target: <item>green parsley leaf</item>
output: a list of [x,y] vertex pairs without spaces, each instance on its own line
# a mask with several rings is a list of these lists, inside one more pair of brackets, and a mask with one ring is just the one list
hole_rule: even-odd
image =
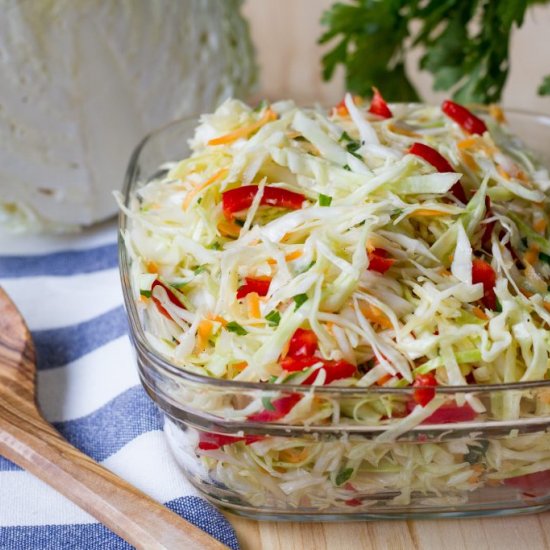
[[272,311],[268,313],[265,317],[266,321],[268,321],[268,324],[272,326],[278,326],[281,318],[280,313],[276,310],[272,310]]
[[550,95],[550,75],[547,75],[537,90],[539,95]]
[[351,477],[354,471],[353,468],[347,468],[340,470],[340,472],[336,475],[335,480],[335,485],[340,486],[347,482]]
[[349,165],[350,164],[347,164],[343,166],[343,169],[349,171],[351,171],[351,169]]
[[248,334],[248,331],[243,327],[235,321],[228,322],[225,328],[230,331],[242,336]]
[[140,289],[140,295],[146,297],[146,298],[150,298],[152,294],[152,291],[150,290],[144,290]]
[[304,293],[294,296],[293,299],[295,303],[295,310],[298,310],[308,299],[308,295]]
[[[457,101],[487,103],[499,101],[508,75],[511,36],[514,30],[523,24],[526,10],[537,4],[538,0],[501,0],[497,2],[489,0],[392,0],[351,0],[345,3],[336,1],[323,15],[321,21],[325,31],[318,41],[323,44],[330,43],[332,47],[322,58],[324,80],[330,80],[339,65],[344,65],[347,90],[370,98],[372,86],[379,86],[385,98],[390,101],[418,101],[418,94],[405,71],[405,54],[417,50],[424,52],[420,60],[420,68],[433,74],[433,89],[449,91]],[[539,86],[539,94],[550,94],[550,75]]]
[[323,207],[328,206],[326,207],[330,206],[330,205],[332,201],[332,197],[321,193],[319,195],[319,205]]

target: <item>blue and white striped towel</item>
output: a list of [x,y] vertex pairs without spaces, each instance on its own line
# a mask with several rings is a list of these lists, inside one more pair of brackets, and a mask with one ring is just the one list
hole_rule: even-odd
[[[37,352],[38,400],[44,415],[68,441],[115,473],[234,549],[239,546],[233,529],[221,513],[199,496],[184,478],[169,452],[162,433],[162,417],[140,385],[130,345],[118,274],[115,225],[111,222],[79,235],[52,237],[26,237],[0,236],[0,282],[23,314],[32,333]],[[75,505],[28,473],[0,456],[0,548],[13,550],[122,549],[130,546]]]

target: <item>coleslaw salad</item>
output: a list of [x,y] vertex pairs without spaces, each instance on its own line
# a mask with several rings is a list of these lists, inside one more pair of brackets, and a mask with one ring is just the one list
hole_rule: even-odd
[[[341,419],[364,425],[388,425],[371,450],[378,454],[386,444],[393,463],[399,463],[395,439],[418,424],[470,421],[486,413],[486,404],[474,394],[477,385],[547,380],[550,255],[547,209],[548,173],[508,130],[497,107],[476,114],[450,101],[439,106],[386,104],[379,92],[370,106],[349,95],[334,109],[303,109],[288,101],[252,108],[230,99],[211,115],[203,115],[192,142],[192,156],[164,167],[164,174],[141,187],[126,212],[132,223],[124,237],[132,262],[132,283],[151,345],[174,364],[190,372],[220,379],[262,383],[365,388],[365,399],[329,405],[312,393],[276,393],[272,399],[251,400],[233,414],[251,422],[304,424]],[[350,464],[349,450],[365,447],[340,441],[331,452],[301,438],[261,438],[200,433],[192,448],[228,486],[236,475],[235,462],[251,454],[247,476],[263,479],[254,502],[267,498],[273,468],[257,461],[270,458],[287,478],[297,503],[311,487],[303,480],[316,469],[320,472],[319,495],[338,492],[334,464]],[[498,445],[489,442],[477,462],[457,461],[467,446],[479,447],[474,438],[448,454],[449,464],[458,464],[468,490],[477,487],[472,472],[484,465],[478,482],[500,475],[487,464]],[[400,492],[396,502],[405,502],[412,491],[434,491],[438,484],[410,471],[412,479],[386,483]],[[547,403],[537,402],[536,410],[526,411],[521,399],[508,399],[498,408],[500,418],[510,420],[541,413]],[[409,399],[369,398],[368,388],[414,388]],[[506,478],[547,470],[546,458],[538,458],[507,470]],[[471,385],[472,393],[451,401],[440,398],[435,387]],[[338,454],[326,472],[314,457]],[[432,471],[448,484],[451,474],[432,466]],[[356,478],[362,466],[341,466],[350,476]],[[356,450],[358,464],[365,464],[366,454]],[[227,405],[213,406],[227,414]]]

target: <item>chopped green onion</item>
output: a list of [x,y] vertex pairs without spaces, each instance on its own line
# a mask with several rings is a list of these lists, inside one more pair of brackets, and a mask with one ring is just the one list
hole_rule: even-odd
[[265,317],[265,318],[269,325],[274,326],[278,326],[280,321],[281,317],[279,312],[275,310],[271,310]]
[[336,486],[340,486],[342,485],[349,480],[352,475],[354,471],[353,468],[347,468],[340,470],[340,472],[336,475],[335,482]]
[[332,201],[332,197],[321,193],[319,195],[319,205],[323,207],[325,206],[329,207]]
[[228,322],[225,328],[230,331],[242,336],[248,334],[248,331],[238,323],[234,321]]
[[308,295],[304,293],[294,296],[293,299],[295,303],[295,310],[299,309],[308,299]]
[[140,289],[140,295],[146,297],[146,298],[150,298],[152,294],[152,291],[150,290],[144,290]]

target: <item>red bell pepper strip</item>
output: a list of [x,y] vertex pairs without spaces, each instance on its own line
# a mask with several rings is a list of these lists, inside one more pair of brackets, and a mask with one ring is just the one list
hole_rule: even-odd
[[508,486],[516,488],[529,493],[533,493],[535,497],[536,495],[547,494],[550,487],[550,469],[538,472],[532,473],[505,479],[503,483]]
[[[157,279],[152,283],[151,293],[156,286],[160,286],[165,289],[169,300],[175,305],[181,308],[184,307],[183,305],[172,291],[163,283]],[[161,314],[170,320],[173,320],[171,315],[168,312],[162,305],[160,301],[154,296],[152,296],[153,301]]]
[[[287,356],[280,362],[283,369],[289,372],[294,372],[303,370],[318,363],[322,363],[326,376],[324,384],[329,384],[333,381],[352,377],[356,372],[356,366],[343,360],[327,360],[313,356],[309,356],[291,357]],[[310,384],[314,382],[319,372],[315,371],[303,381],[303,384]]]
[[386,102],[382,96],[377,88],[373,87],[373,97],[368,111],[373,114],[377,115],[383,118],[391,118],[393,115]]
[[199,435],[199,443],[198,448],[201,450],[215,450],[227,445],[235,443],[239,441],[244,441],[248,445],[264,438],[263,436],[253,435],[249,435],[242,437],[234,436],[223,434],[200,432]]
[[[232,219],[234,213],[242,211],[250,207],[258,190],[258,186],[254,185],[245,185],[222,193],[223,212],[228,219]],[[290,209],[300,209],[305,198],[303,194],[293,192],[282,188],[265,186],[260,204],[265,205]]]
[[487,129],[485,123],[466,108],[461,105],[450,100],[445,100],[442,104],[442,111],[448,116],[462,127],[466,131],[471,134],[475,134],[482,135]]
[[293,393],[270,402],[273,410],[266,409],[248,416],[248,420],[255,422],[270,422],[278,420],[286,416],[299,401],[303,397],[299,394]]
[[375,248],[374,250],[370,250],[367,252],[369,260],[368,270],[374,271],[383,274],[392,267],[396,260],[394,258],[390,258],[388,253],[385,249],[379,248]]
[[313,356],[313,355],[317,349],[318,341],[315,331],[298,328],[294,333],[290,340],[287,356],[297,358],[295,357]]
[[437,171],[442,173],[447,172],[455,172],[455,171],[448,161],[435,149],[427,145],[417,142],[415,142],[409,149],[409,153],[423,159],[436,168]]
[[271,279],[269,278],[257,278],[245,277],[245,284],[238,288],[236,296],[237,299],[241,299],[245,297],[248,293],[256,292],[260,296],[266,296],[269,290]]
[[[435,149],[427,145],[417,142],[416,142],[410,147],[408,152],[423,159],[433,166],[439,173],[452,172],[456,172],[447,160]],[[457,199],[464,203],[467,203],[467,199],[463,188],[460,182],[456,182],[452,187],[450,191]]]
[[491,265],[483,260],[477,258],[473,260],[472,269],[472,281],[474,284],[479,283],[483,283],[484,296],[483,294],[482,302],[487,309],[496,310],[497,304],[494,288],[496,283],[496,275]]
[[467,404],[459,406],[455,403],[449,403],[441,406],[422,422],[424,424],[441,424],[458,422],[473,421],[476,417],[476,412]]
[[435,397],[435,386],[437,386],[437,382],[433,373],[429,373],[424,375],[417,375],[413,385],[416,388],[413,393],[413,398],[416,403],[425,406]]
[[[476,418],[476,414],[469,404],[465,404],[459,407],[454,401],[452,402],[443,404],[428,417],[422,421],[422,424],[442,424],[460,422],[471,421]],[[414,408],[416,404],[414,400],[412,400],[407,403],[407,411],[410,413]]]

